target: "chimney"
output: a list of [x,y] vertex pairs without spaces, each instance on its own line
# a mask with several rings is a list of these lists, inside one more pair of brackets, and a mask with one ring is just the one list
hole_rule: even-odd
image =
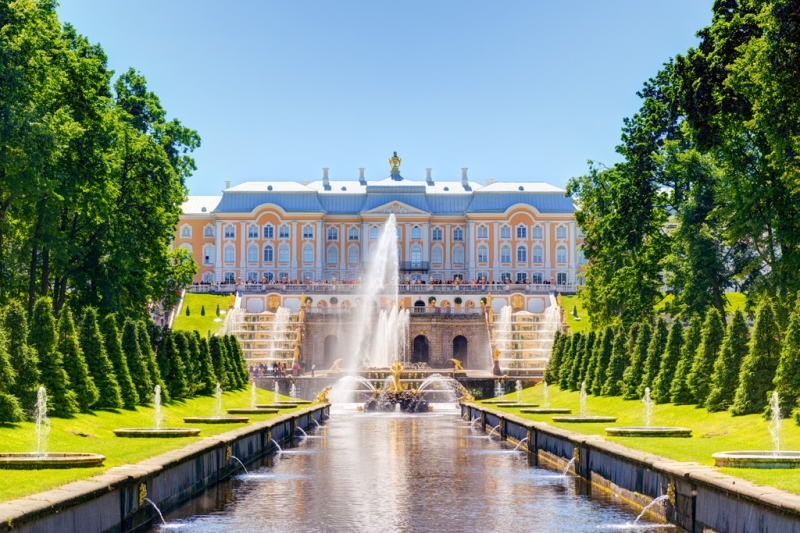
[[494,183],[494,179],[492,178],[486,178],[486,180],[485,181],[487,186],[488,186]]
[[331,188],[330,186],[328,174],[329,168],[325,167],[322,168],[323,172],[323,186],[324,190],[330,190]]
[[225,183],[225,189],[229,189],[231,185],[231,181],[230,180],[226,180]]
[[468,179],[467,174],[468,168],[462,168],[462,176],[461,181],[463,186],[468,186]]
[[357,170],[359,170],[359,183],[362,185],[366,185],[365,172],[365,167],[361,167]]
[[430,185],[433,185],[433,182],[431,174],[432,170],[432,168],[426,168],[426,183]]

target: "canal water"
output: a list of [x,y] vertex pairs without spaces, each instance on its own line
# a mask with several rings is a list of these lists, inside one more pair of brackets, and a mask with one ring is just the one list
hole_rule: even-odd
[[334,411],[330,420],[278,454],[248,466],[249,475],[235,476],[164,516],[168,525],[155,525],[151,532],[348,532],[552,532],[645,531],[678,532],[673,526],[643,521],[633,525],[639,511],[608,492],[591,488],[578,478],[533,466],[533,457],[494,437],[488,437],[460,417],[456,408],[421,415],[381,414]]

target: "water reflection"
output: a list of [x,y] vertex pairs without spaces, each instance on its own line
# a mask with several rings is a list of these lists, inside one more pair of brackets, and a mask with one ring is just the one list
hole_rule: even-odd
[[247,465],[254,474],[236,476],[167,515],[168,526],[158,526],[150,531],[229,532],[278,531],[282,532],[389,531],[429,532],[480,531],[494,532],[521,531],[560,532],[633,531],[679,531],[663,524],[638,524],[630,527],[638,512],[605,492],[591,494],[591,488],[579,479],[532,466],[533,458],[496,439],[476,438],[480,431],[459,419],[456,411],[441,414],[415,415],[374,415],[338,412],[323,427],[311,433],[324,439],[299,439],[279,457],[268,458],[259,465]]

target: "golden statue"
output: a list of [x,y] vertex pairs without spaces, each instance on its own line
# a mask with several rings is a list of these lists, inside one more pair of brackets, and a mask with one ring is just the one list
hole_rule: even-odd
[[397,301],[398,311],[399,311],[403,310],[404,306],[404,302],[403,300],[399,300]]
[[515,294],[512,298],[512,309],[515,310],[520,310],[523,308],[524,302],[523,296],[519,294]]
[[303,308],[306,304],[306,298],[305,293],[302,293],[300,299],[300,307]]
[[390,389],[390,392],[398,392],[402,391],[400,377],[404,368],[400,362],[396,359],[390,368],[392,375],[392,381]]
[[450,359],[450,360],[454,365],[454,372],[461,372],[465,371],[460,361],[456,359]]
[[299,360],[300,348],[300,344],[296,344],[295,343],[293,360],[296,362]]
[[493,352],[493,359],[494,361],[498,361],[499,360],[499,356],[501,352],[499,349],[495,348]]
[[304,322],[305,311],[304,308],[301,307],[298,314],[299,320],[298,318],[298,323],[301,324]]
[[491,293],[489,292],[486,297],[486,305],[487,307],[491,307],[492,299]]
[[464,386],[459,383],[458,385],[458,389],[461,393],[462,394],[460,400],[460,401],[465,402],[463,401],[470,402],[475,401],[475,397],[471,395]]
[[302,339],[302,332],[301,328],[298,328],[296,331],[296,337],[295,341],[299,343]]
[[393,155],[388,161],[391,166],[390,174],[400,174],[400,167],[402,159],[397,156],[396,150]]
[[340,359],[336,359],[328,372],[331,373],[339,373],[340,371],[339,366],[340,362],[344,359],[338,358]]
[[489,307],[487,311],[487,314],[488,324],[491,325],[493,324],[493,311],[491,307]]
[[267,306],[269,311],[271,312],[275,312],[280,305],[280,297],[276,295],[272,295],[268,297],[268,302]]
[[327,395],[332,389],[333,388],[329,386],[329,387],[324,388],[319,394],[316,399],[317,402],[324,403],[330,403],[330,401],[327,397]]

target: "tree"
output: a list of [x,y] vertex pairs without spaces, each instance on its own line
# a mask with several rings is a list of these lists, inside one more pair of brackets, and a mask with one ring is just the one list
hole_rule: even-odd
[[66,307],[61,313],[58,323],[58,342],[57,349],[63,356],[63,363],[76,397],[80,410],[87,411],[99,400],[100,393],[92,378],[82,350],[71,311]]
[[667,341],[665,350],[661,360],[658,374],[653,382],[652,398],[657,403],[668,403],[670,400],[670,392],[676,369],[681,357],[681,351],[683,343],[683,326],[679,321],[675,321],[671,327]]
[[563,354],[563,343],[562,338],[566,339],[566,335],[557,330],[554,335],[550,358],[549,358],[548,363],[543,376],[543,380],[548,383],[557,383],[558,381],[559,368]]
[[581,337],[580,331],[568,336],[568,342],[564,348],[564,353],[559,374],[559,380],[558,385],[561,390],[568,390],[570,381],[574,350],[576,349]]
[[215,374],[222,387],[226,389],[233,388],[233,384],[229,382],[228,377],[227,369],[225,361],[226,357],[225,348],[219,336],[212,336],[209,340],[209,346],[210,356],[214,369]]
[[205,316],[205,309],[203,304],[201,307],[200,315],[202,316]]
[[105,347],[104,340],[97,321],[97,311],[89,306],[85,311],[80,326],[80,345],[84,354],[90,374],[99,392],[99,398],[93,407],[98,408],[114,409],[123,407],[123,403],[119,384],[117,380],[113,365],[108,357]]
[[670,389],[670,400],[677,405],[694,403],[695,399],[687,381],[687,377],[691,371],[694,358],[701,341],[702,323],[699,314],[694,314],[691,318],[685,335],[680,358],[676,366],[675,374]]
[[8,336],[7,350],[10,363],[16,375],[15,382],[8,385],[8,392],[17,398],[21,407],[24,411],[33,411],[37,398],[37,392],[41,382],[41,378],[39,370],[39,359],[37,353],[28,344],[28,329],[27,314],[21,303],[13,300],[6,309],[3,324]]
[[202,337],[196,330],[194,333],[195,341],[198,347],[199,353],[197,368],[198,377],[196,382],[199,386],[197,390],[201,393],[206,395],[211,394],[215,391],[215,387],[217,380],[210,354],[209,345],[207,339]]
[[16,373],[12,367],[9,358],[6,348],[7,342],[2,329],[0,329],[0,424],[19,422],[23,421],[25,417],[17,398],[10,394],[9,390],[16,381]]
[[141,351],[138,339],[137,324],[129,318],[124,321],[122,339],[122,348],[126,358],[127,365],[139,399],[140,404],[148,404],[153,393],[154,386],[150,376],[149,369]]
[[724,338],[724,329],[720,313],[716,308],[708,308],[701,332],[701,339],[700,344],[695,354],[691,370],[687,378],[687,383],[697,404],[704,405],[710,391],[712,375],[714,364],[719,355],[719,351]]
[[569,390],[577,391],[581,388],[580,377],[580,370],[582,366],[582,361],[585,354],[585,338],[582,334],[576,333],[573,337],[573,341],[571,357],[571,365],[568,386]]
[[[773,381],[774,391],[778,393],[783,417],[788,417],[798,405],[798,397],[800,393],[800,314],[796,308],[791,315],[789,324],[784,336],[780,358],[776,373]],[[768,419],[771,414],[768,407],[765,411],[765,415]]]
[[606,383],[607,372],[613,350],[614,340],[614,330],[608,325],[603,334],[603,341],[600,347],[600,351],[597,352],[596,361],[595,375],[593,379],[593,383],[592,394],[599,396],[602,390]]
[[250,375],[244,355],[238,340],[235,335],[232,334],[228,336],[229,346],[228,345],[229,353],[233,353],[233,359],[235,371],[238,373],[238,378],[241,383],[241,387],[245,387],[249,383]]
[[731,409],[734,416],[762,412],[768,404],[767,395],[772,388],[774,379],[780,358],[780,348],[779,332],[772,305],[769,301],[764,301],[757,311],[748,353],[742,362],[739,378],[739,385],[736,391]]
[[586,366],[586,370],[584,374],[585,378],[587,392],[592,394],[592,390],[598,365],[598,358],[602,349],[603,339],[605,330],[601,330],[599,334],[595,335],[594,331],[589,334],[596,337],[592,343],[592,349],[588,350],[585,357],[588,358],[588,362]]
[[582,366],[579,380],[586,383],[586,390],[591,392],[591,385],[594,378],[594,368],[592,368],[593,354],[594,344],[595,346],[596,335],[594,331],[590,331],[586,338],[584,349],[584,355],[582,359]]
[[623,377],[623,399],[628,400],[639,399],[637,389],[642,380],[642,376],[644,372],[644,367],[647,356],[647,351],[652,335],[652,328],[647,322],[639,327],[635,346],[631,355],[631,362],[629,367],[624,370]]
[[220,315],[220,311],[219,304],[217,304],[215,313],[218,318]]
[[147,327],[143,322],[139,321],[136,325],[137,336],[140,349],[142,353],[142,358],[146,365],[152,386],[159,385],[161,389],[162,401],[169,402],[169,394],[168,389],[162,378],[159,366],[156,360],[156,356],[152,346],[150,337],[147,331]]
[[228,371],[229,379],[232,383],[235,383],[235,389],[241,389],[247,385],[247,380],[243,380],[238,359],[238,355],[229,335],[225,335],[222,339],[223,344],[225,345],[226,361]]
[[138,393],[131,377],[129,367],[123,351],[116,320],[113,314],[109,314],[104,319],[102,325],[102,329],[104,344],[108,357],[114,368],[114,373],[120,387],[121,396],[124,408],[129,409],[134,409],[139,402]]
[[185,314],[186,316],[190,316],[190,308],[187,304]]
[[742,311],[736,310],[728,326],[725,338],[721,347],[719,356],[715,362],[711,383],[711,389],[705,404],[706,408],[711,412],[727,410],[732,403],[737,389],[741,364],[748,351],[749,330]]
[[167,339],[166,351],[169,362],[169,373],[166,381],[172,398],[187,398],[190,394],[186,376],[186,366],[183,358],[188,354],[188,346],[186,338],[182,331],[174,331]]
[[[603,386],[600,393],[605,396],[618,396],[622,394],[623,386],[623,377],[625,369],[629,363],[628,349],[627,351],[628,341],[624,329],[620,328],[614,338],[611,358],[609,362]],[[639,324],[636,323],[631,326],[631,334],[638,335]]]
[[57,349],[56,323],[52,311],[52,306],[50,298],[41,298],[36,301],[31,319],[31,326],[29,334],[29,343],[37,352],[39,356],[39,367],[42,383],[48,393],[48,411],[54,416],[70,416],[79,410],[76,394],[71,390],[69,378],[63,366],[62,354]]
[[659,318],[656,323],[656,327],[654,331],[649,345],[648,345],[646,358],[642,374],[642,379],[637,389],[638,396],[643,397],[646,388],[652,387],[653,382],[658,373],[662,356],[667,343],[668,331],[668,327],[666,322],[663,318]]
[[186,369],[187,381],[187,391],[193,397],[204,384],[198,380],[200,352],[194,332],[183,331],[187,344],[187,355],[183,358]]

